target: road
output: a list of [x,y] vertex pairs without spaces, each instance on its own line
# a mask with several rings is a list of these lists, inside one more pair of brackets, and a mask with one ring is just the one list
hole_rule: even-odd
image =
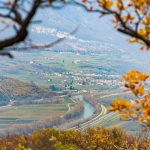
[[115,112],[111,112],[109,113],[104,115],[95,120],[90,123],[86,124],[82,126],[82,125],[79,127],[75,129],[79,130],[83,130],[90,127],[93,127],[99,124],[106,119],[111,116],[115,114]]
[[[87,129],[86,128],[95,126],[99,124],[103,121],[107,119],[109,117],[113,116],[113,115],[118,113],[116,112],[111,112],[107,113],[107,110],[105,106],[103,105],[101,105],[101,109],[102,109],[99,115],[92,119],[79,125],[68,129],[68,130],[72,129],[81,130]],[[118,93],[114,93],[107,95],[102,96],[99,98],[104,98],[113,96],[122,95],[129,93],[131,92],[129,91],[125,91],[127,92]]]
[[67,113],[70,112],[71,108],[71,106],[69,106],[73,103],[68,103],[67,107],[68,105],[68,109]]
[[103,105],[101,105],[101,110],[100,114],[88,121],[80,124],[80,125],[67,129],[68,130],[73,129],[77,129],[78,130],[87,128],[94,125],[98,124],[101,119],[105,117],[104,116],[106,117],[106,115],[110,115],[110,113],[106,114],[107,112],[107,110],[105,106]]

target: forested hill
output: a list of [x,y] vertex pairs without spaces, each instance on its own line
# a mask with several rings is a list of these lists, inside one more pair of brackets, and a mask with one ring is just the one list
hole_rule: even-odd
[[56,95],[57,94],[49,90],[49,88],[47,87],[36,85],[33,83],[29,83],[25,82],[10,78],[4,77],[0,77],[0,101],[6,100],[6,101],[11,99],[14,100],[29,100],[45,98],[49,98]]

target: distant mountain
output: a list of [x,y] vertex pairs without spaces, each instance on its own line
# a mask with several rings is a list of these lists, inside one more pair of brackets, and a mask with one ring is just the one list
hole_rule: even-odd
[[[36,16],[35,16],[34,20],[40,20],[43,22],[39,24],[32,24],[30,28],[31,33],[30,36],[35,42],[40,43],[45,43],[55,41],[55,40],[64,36],[67,36],[67,39],[61,43],[60,43],[49,49],[52,50],[57,49],[62,50],[91,51],[95,52],[110,51],[115,51],[112,53],[121,53],[118,51],[124,51],[125,56],[130,62],[131,58],[135,62],[136,60],[137,66],[142,66],[142,69],[148,67],[150,53],[143,52],[141,53],[137,45],[132,45],[127,42],[128,37],[122,34],[115,31],[109,17],[99,19],[99,13],[89,13],[85,11],[81,8],[77,6],[71,6],[69,5],[61,9],[48,9],[40,10]],[[69,35],[71,31],[72,31],[77,27],[79,27],[77,31],[74,35]],[[138,62],[139,59],[142,63],[142,64]],[[107,52],[108,56],[110,54]]]
[[[107,21],[103,19],[99,19],[99,14],[88,13],[84,11],[85,10],[78,7],[72,6],[74,7],[68,6],[70,7],[54,10],[56,9],[44,9],[44,11],[39,11],[34,20],[41,20],[41,24],[32,24],[30,30],[32,31],[31,35],[31,39],[32,39],[38,42],[47,42],[67,35],[78,27],[78,28],[77,32],[73,35],[68,37],[66,41],[69,42],[74,42],[77,40],[79,43],[85,41],[96,41],[102,43],[107,43],[111,44],[119,39],[120,36],[117,35],[115,31],[112,30],[113,27],[110,22],[109,19]],[[38,35],[36,33],[40,34],[40,36],[36,36]],[[64,44],[62,45],[66,45],[65,41]]]
[[[108,64],[109,67],[117,68],[118,66],[118,71],[116,71],[121,73],[129,69],[139,69],[145,71],[150,71],[147,69],[147,65],[145,61],[142,61],[142,63],[138,61],[138,57],[133,57],[133,54],[126,50],[126,48],[106,41],[99,41],[89,40],[81,38],[79,38],[75,35],[70,35],[69,33],[61,31],[55,28],[48,27],[41,25],[35,25],[33,26],[32,27],[32,36],[36,37],[40,37],[40,41],[41,45],[43,43],[47,40],[51,38],[47,38],[49,37],[60,38],[66,36],[67,36],[67,40],[64,41],[60,43],[59,44],[49,48],[46,49],[49,50],[57,52],[70,52],[84,54],[95,55],[99,55],[100,57],[98,58],[106,60],[105,66]],[[42,40],[45,39],[45,41],[43,42]],[[100,62],[101,64],[101,59]],[[110,67],[109,65],[110,63]]]

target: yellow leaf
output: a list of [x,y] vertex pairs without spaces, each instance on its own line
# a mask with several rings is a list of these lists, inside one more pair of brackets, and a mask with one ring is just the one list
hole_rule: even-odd
[[138,42],[138,39],[134,38],[132,39],[130,39],[129,42],[132,43]]
[[106,1],[105,5],[106,9],[110,9],[113,5],[113,1]]

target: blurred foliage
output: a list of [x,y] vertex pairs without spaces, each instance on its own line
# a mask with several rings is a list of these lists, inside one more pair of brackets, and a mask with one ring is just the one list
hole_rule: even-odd
[[129,89],[136,97],[136,99],[134,100],[124,100],[121,98],[116,99],[111,105],[110,107],[110,111],[118,111],[121,115],[122,117],[126,119],[133,118],[137,120],[137,122],[143,125],[148,129],[149,129],[150,125],[150,94],[149,89],[147,93],[145,93],[144,85],[144,81],[145,82],[148,80],[149,76],[148,74],[137,71],[132,71],[134,70],[130,71],[124,75],[123,76],[122,82],[123,82],[125,87]]
[[94,1],[82,0],[82,2],[85,8],[89,11],[95,11],[101,13],[101,17],[108,15],[112,15],[113,16],[112,21],[115,25],[115,29],[120,32],[125,34],[131,37],[129,41],[131,43],[139,43],[141,46],[141,50],[150,49],[150,0],[102,0]]
[[21,136],[15,135],[0,139],[0,149],[3,150],[117,150],[115,149],[124,150],[149,150],[150,148],[150,138],[148,137],[141,138],[130,135],[125,134],[124,131],[118,128],[109,129],[105,129],[97,127],[97,128],[90,129],[90,128],[83,131],[79,131],[71,130],[66,131],[51,129],[44,129],[39,131],[35,131],[35,132],[28,136]]

